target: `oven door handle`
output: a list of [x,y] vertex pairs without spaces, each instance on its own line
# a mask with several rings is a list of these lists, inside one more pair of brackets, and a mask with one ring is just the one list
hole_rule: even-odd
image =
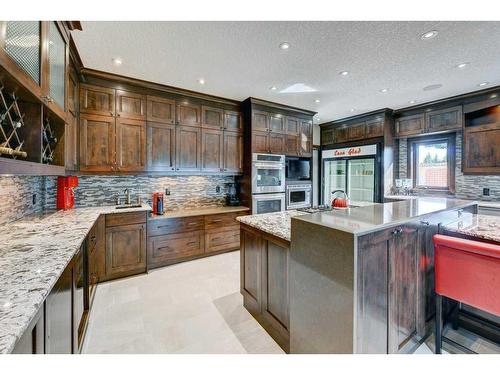
[[279,170],[284,169],[284,165],[279,164],[281,165],[263,163],[254,163],[254,167],[261,169],[275,169]]

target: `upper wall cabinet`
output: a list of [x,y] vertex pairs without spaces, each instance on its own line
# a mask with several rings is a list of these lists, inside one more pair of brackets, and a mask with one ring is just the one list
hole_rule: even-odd
[[123,118],[137,120],[144,120],[146,117],[146,97],[143,95],[122,90],[116,90],[116,116]]
[[423,134],[448,131],[461,130],[463,122],[462,105],[436,110],[427,111],[423,113],[408,115],[410,116],[402,116],[396,119],[395,124],[395,137],[402,137],[415,136]]
[[147,120],[149,121],[167,124],[175,124],[175,100],[159,97],[147,96]]
[[224,110],[219,108],[215,108],[206,106],[202,106],[202,127],[215,129],[222,130],[224,125]]
[[65,100],[68,47],[68,36],[63,30],[62,22],[53,21],[0,21],[0,65],[22,85],[28,90],[61,119],[64,119],[66,106]]
[[243,131],[243,124],[240,112],[234,111],[225,110],[224,113],[224,129],[230,131],[244,132]]
[[96,86],[85,84],[80,84],[80,113],[93,114],[103,116],[115,116],[115,90],[113,89]]
[[201,124],[201,106],[196,104],[189,103],[185,101],[181,101],[183,102],[177,103],[177,124],[184,126],[195,126],[199,127]]

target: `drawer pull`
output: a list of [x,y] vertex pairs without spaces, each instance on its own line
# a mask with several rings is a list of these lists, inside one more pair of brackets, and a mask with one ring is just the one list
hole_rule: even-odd
[[220,219],[216,219],[218,220],[211,220],[212,223],[222,222],[224,220]]
[[188,242],[187,245],[196,245],[199,243],[196,241],[190,241],[192,242]]
[[189,226],[195,225],[199,225],[201,223],[197,222],[193,222],[186,224]]

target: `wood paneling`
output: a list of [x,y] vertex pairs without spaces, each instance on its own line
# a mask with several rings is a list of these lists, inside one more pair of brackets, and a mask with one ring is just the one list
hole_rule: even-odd
[[115,116],[115,90],[107,88],[85,84],[80,84],[80,113],[84,113],[105,116]]
[[177,124],[184,126],[192,126],[199,127],[201,124],[201,106],[199,105],[186,102],[177,103],[177,109],[176,107],[177,117]]
[[127,91],[121,90],[116,90],[116,116],[127,119],[140,120],[146,120],[146,97],[143,95]]
[[115,117],[93,115],[89,114],[80,114],[80,170],[85,171],[99,172],[106,171],[111,171],[114,166],[115,154]]
[[147,120],[152,122],[168,124],[175,124],[175,110],[176,104],[174,100],[166,98],[160,97],[151,96],[147,96]]
[[202,154],[201,158],[202,162],[202,171],[211,172],[219,172],[223,171],[223,161],[224,139],[223,130],[202,129]]
[[128,119],[122,117],[116,119],[116,168],[118,172],[131,172],[142,171],[145,169],[146,159],[146,124],[144,121]]
[[244,306],[252,312],[260,314],[261,308],[261,279],[262,255],[264,242],[261,236],[253,232],[243,229],[240,231],[240,254],[241,260],[240,264],[241,274],[241,291],[247,298],[251,298],[248,306]]
[[201,130],[202,129],[190,126],[178,126],[176,129],[176,171],[199,171],[201,168],[201,157],[202,151]]
[[162,123],[148,122],[146,127],[147,131],[146,141],[147,157],[147,171],[175,171],[175,125]]
[[145,272],[146,268],[146,224],[130,224],[110,227],[106,227],[106,275],[110,278],[114,278],[137,273]]

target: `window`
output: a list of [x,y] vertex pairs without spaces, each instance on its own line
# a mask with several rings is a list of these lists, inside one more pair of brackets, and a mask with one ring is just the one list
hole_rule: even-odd
[[445,135],[413,139],[409,140],[409,164],[414,188],[419,189],[427,189],[454,193],[455,178],[454,174],[455,164],[455,134]]

